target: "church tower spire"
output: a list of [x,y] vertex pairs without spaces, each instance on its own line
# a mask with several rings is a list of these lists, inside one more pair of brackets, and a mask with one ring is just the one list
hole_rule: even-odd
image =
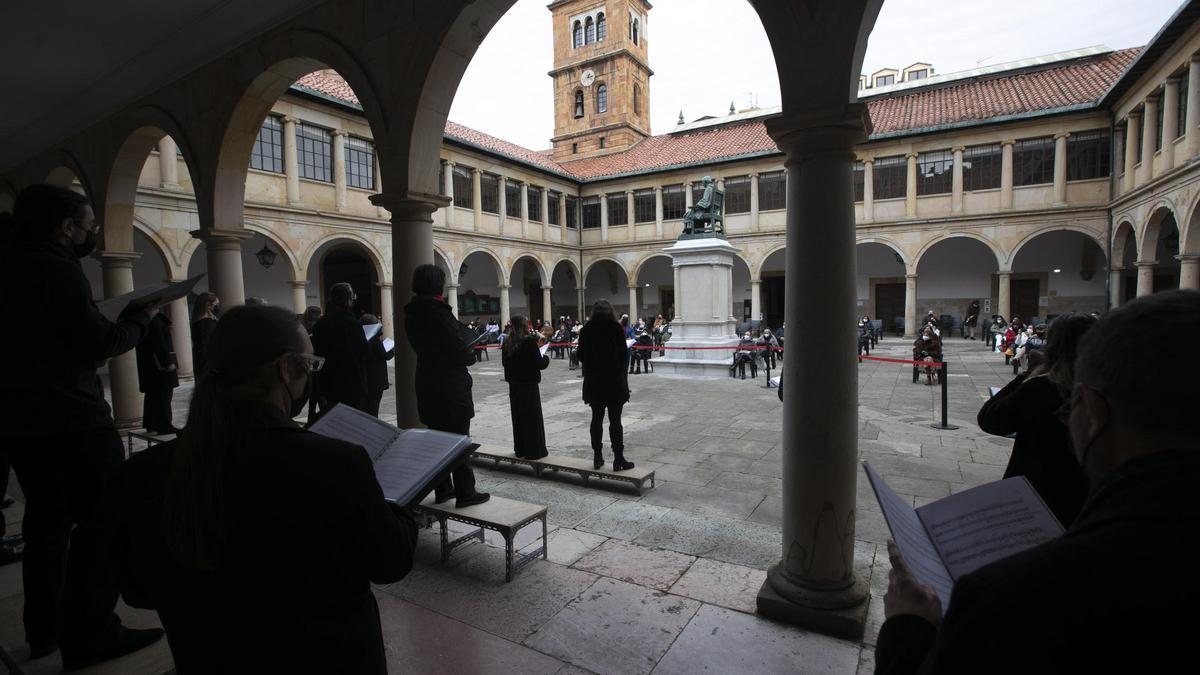
[[553,15],[554,69],[549,73],[554,83],[555,131],[552,141],[555,160],[566,161],[626,149],[650,135],[649,78],[653,73],[648,66],[647,18],[651,5],[645,0],[558,0],[547,6]]

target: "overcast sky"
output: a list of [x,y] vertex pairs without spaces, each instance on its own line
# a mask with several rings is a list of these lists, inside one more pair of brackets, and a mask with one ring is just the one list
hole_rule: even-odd
[[[936,73],[948,73],[1095,45],[1119,48],[1145,45],[1181,4],[1174,0],[886,0],[870,39],[863,68],[867,74],[885,67],[901,68],[918,61],[932,63]],[[655,73],[649,84],[653,133],[667,133],[675,123],[681,108],[688,122],[703,115],[727,113],[731,100],[741,109],[753,101],[763,108],[780,104],[778,81],[767,39],[755,12],[745,0],[654,0],[647,27],[650,64]],[[485,40],[463,79],[449,119],[533,149],[546,149],[553,132],[552,85],[547,73],[553,66],[551,19],[546,0],[519,0]],[[694,41],[697,14],[706,15],[705,26],[720,26],[719,40],[707,40],[701,51],[706,68],[700,71]]]

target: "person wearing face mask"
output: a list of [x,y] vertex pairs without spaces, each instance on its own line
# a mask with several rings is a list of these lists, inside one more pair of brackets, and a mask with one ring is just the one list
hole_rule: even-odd
[[0,312],[9,318],[42,316],[49,312],[54,316],[53,329],[12,327],[0,332],[0,352],[8,357],[0,384],[0,445],[6,450],[25,497],[23,572],[25,638],[32,658],[41,658],[61,647],[64,668],[76,668],[131,652],[158,640],[162,632],[125,629],[113,611],[119,594],[108,568],[95,507],[102,498],[104,478],[125,456],[97,371],[98,364],[134,348],[143,339],[157,306],[127,312],[114,324],[99,312],[79,259],[95,250],[99,228],[85,196],[51,185],[32,185],[22,190],[15,203],[16,240],[0,263]]
[[[1200,364],[1189,341],[1177,337],[1200,332],[1200,292],[1182,289],[1141,297],[1107,313],[1082,338],[1074,369],[1074,384],[1058,415],[1068,429],[1074,458],[1082,468],[1090,487],[1086,502],[1063,536],[957,577],[945,616],[935,593],[917,582],[894,544],[888,544],[892,568],[875,655],[876,673],[1006,673],[1051,672],[1156,673],[1179,672],[1181,655],[1200,628],[1195,610],[1200,588],[1173,573],[1200,552],[1194,534],[1200,523],[1200,504],[1194,494],[1200,479],[1200,418],[1195,413],[1195,383],[1200,380]],[[1147,377],[1147,373],[1170,373],[1169,377]]]
[[369,349],[363,328],[354,313],[355,293],[350,283],[341,282],[333,285],[329,292],[324,315],[314,325],[311,338],[315,353],[326,360],[326,366],[317,378],[316,387],[319,408],[322,412],[341,402],[362,411],[366,409],[368,390],[367,365]]
[[[927,325],[913,343],[913,361],[927,361],[940,362],[943,357],[943,352],[941,339],[932,325]],[[935,368],[925,365],[926,385],[933,385]]]
[[[399,581],[411,571],[417,528],[407,509],[392,507],[384,498],[367,452],[360,446],[305,431],[292,421],[304,408],[311,391],[312,377],[326,362],[314,353],[309,339],[294,314],[276,307],[235,307],[225,314],[211,337],[209,370],[196,384],[186,426],[179,438],[140,452],[119,469],[104,509],[122,593],[129,605],[156,610],[166,632],[176,668],[181,674],[227,672],[302,672],[381,673],[387,670],[379,613],[370,585]],[[321,500],[296,499],[303,494],[322,494]]]
[[206,368],[208,339],[217,323],[217,317],[220,311],[220,301],[214,292],[201,292],[195,297],[193,304],[191,328],[193,363],[195,377],[201,376]]

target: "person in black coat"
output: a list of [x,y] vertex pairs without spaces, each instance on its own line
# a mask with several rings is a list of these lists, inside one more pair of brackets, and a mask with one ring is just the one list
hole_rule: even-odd
[[151,321],[146,335],[136,348],[136,361],[140,391],[144,394],[143,425],[148,432],[159,434],[173,434],[179,431],[173,424],[172,393],[179,383],[175,356],[170,334],[170,321],[160,312]]
[[530,331],[526,317],[517,315],[512,318],[511,329],[505,340],[502,355],[505,381],[509,383],[510,403],[515,455],[527,459],[541,459],[547,455],[544,425],[540,396],[541,371],[548,367],[550,359],[540,353],[538,334]]
[[[390,350],[385,344],[382,329],[368,341],[368,350],[366,367],[367,381],[367,394],[363,411],[378,418],[381,399],[384,391],[390,387],[387,368],[387,362],[394,357],[394,347]],[[375,315],[367,313],[363,315],[360,321],[363,326],[369,326],[379,324],[379,320]]]
[[591,318],[580,331],[577,354],[583,370],[583,401],[591,407],[592,413],[590,428],[591,443],[594,454],[594,468],[599,469],[605,464],[602,449],[604,413],[608,410],[609,432],[614,457],[613,470],[618,471],[633,468],[634,464],[625,459],[621,415],[622,408],[630,397],[626,367],[626,360],[629,351],[626,346],[625,329],[617,321],[611,304],[603,299],[594,304]]
[[199,377],[205,372],[207,355],[206,350],[208,340],[217,323],[217,317],[220,310],[218,297],[214,293],[208,292],[202,292],[196,296],[193,302],[191,328],[193,367],[195,377]]
[[[1200,333],[1200,291],[1173,291],[1140,298],[1108,313],[1084,336],[1076,366],[1076,383],[1062,412],[1068,423],[1074,454],[1092,489],[1080,513],[1062,537],[985,566],[956,580],[945,616],[935,593],[915,579],[897,550],[890,546],[892,569],[875,656],[877,674],[932,673],[1176,673],[1200,627],[1195,611],[1200,589],[1170,572],[1182,561],[1194,559],[1200,548],[1193,536],[1200,524],[1200,503],[1194,497],[1200,479],[1200,424],[1192,391],[1200,373],[1191,345],[1177,336]],[[1170,378],[1152,378],[1145,374],[1169,371]]]
[[325,364],[317,378],[316,388],[320,408],[323,412],[339,402],[364,411],[367,395],[367,378],[366,367],[368,348],[365,334],[358,319],[354,316],[353,305],[357,298],[351,285],[345,282],[336,284],[331,288],[324,316],[314,325],[312,337],[315,353],[325,359]]
[[[411,570],[417,529],[411,515],[386,503],[367,452],[360,446],[301,430],[291,419],[302,410],[311,389],[309,372],[320,364],[295,316],[280,307],[235,307],[225,315],[211,338],[209,372],[197,383],[186,428],[180,438],[140,452],[120,468],[104,508],[122,593],[128,605],[158,611],[179,674],[225,672],[326,672],[375,674],[387,672],[380,619],[371,584],[397,582]],[[296,494],[319,494],[322,500],[295,499]]]
[[1064,527],[1070,526],[1082,506],[1087,493],[1087,480],[1073,455],[1069,431],[1057,414],[1074,385],[1074,365],[1079,342],[1096,321],[1087,315],[1068,314],[1058,317],[1050,327],[1045,364],[1032,374],[1018,376],[985,403],[978,414],[977,422],[983,431],[997,435],[1017,434],[1004,478],[1024,475]]
[[[443,299],[445,273],[435,265],[425,264],[414,269],[412,285],[415,296],[405,307],[404,323],[406,336],[417,357],[415,384],[419,420],[428,428],[463,435],[470,435],[470,422],[474,415],[472,392],[473,382],[467,368],[477,361],[465,338],[467,328],[455,319],[450,307]],[[453,471],[452,476],[435,488],[435,501],[441,503],[455,496],[458,507],[486,502],[490,495],[475,491],[475,477],[469,462],[464,462]]]
[[79,260],[95,249],[99,228],[86,198],[70,190],[47,185],[31,185],[20,192],[14,210],[18,239],[0,262],[0,314],[15,322],[53,314],[53,324],[13,325],[0,332],[0,353],[8,356],[0,386],[0,447],[4,447],[25,497],[23,570],[24,627],[32,658],[41,658],[60,648],[65,667],[79,667],[133,651],[160,638],[162,632],[124,629],[114,611],[118,590],[109,576],[96,506],[102,498],[104,477],[122,461],[125,452],[97,373],[97,364],[134,348],[144,337],[157,306],[128,310],[114,323],[100,313]]
[[965,331],[965,335],[966,339],[974,340],[979,318],[981,307],[978,300],[973,300],[965,311],[963,324]]

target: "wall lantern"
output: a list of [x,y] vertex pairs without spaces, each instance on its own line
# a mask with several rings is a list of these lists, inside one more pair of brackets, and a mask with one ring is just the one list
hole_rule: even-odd
[[264,269],[269,269],[274,263],[278,254],[273,251],[266,244],[262,249],[255,254],[255,256]]

